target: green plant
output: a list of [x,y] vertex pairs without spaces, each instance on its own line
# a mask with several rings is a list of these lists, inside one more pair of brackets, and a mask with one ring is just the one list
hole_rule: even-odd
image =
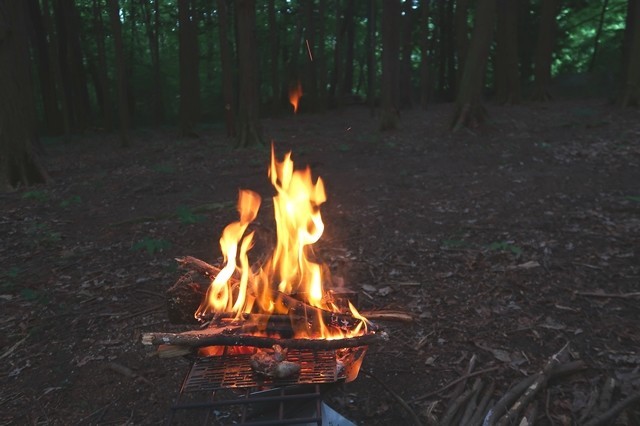
[[161,239],[155,239],[146,237],[141,240],[137,242],[132,246],[131,250],[137,251],[146,250],[149,254],[153,255],[155,253],[171,247],[171,244],[167,240]]
[[61,240],[61,233],[56,231],[51,230],[47,224],[43,223],[34,223],[27,229],[26,234],[30,236],[37,244],[43,244],[48,245],[57,242]]
[[14,290],[17,286],[16,280],[21,272],[20,268],[16,267],[12,267],[7,271],[1,275],[2,279],[0,282],[0,291],[6,291],[10,292]]
[[23,199],[30,199],[42,202],[47,201],[49,198],[48,194],[44,191],[38,190],[32,190],[24,193],[22,196]]
[[175,168],[173,165],[165,163],[161,163],[153,166],[152,167],[153,170],[157,172],[163,173],[170,174],[175,172]]
[[77,205],[81,204],[81,197],[77,195],[68,198],[60,202],[60,207],[65,208],[73,205]]
[[196,214],[187,206],[178,206],[176,213],[181,223],[186,224],[191,224],[203,221],[205,218],[205,216]]
[[442,241],[442,246],[446,248],[459,248],[467,246],[469,244],[465,241],[460,239],[451,238],[453,239],[446,239]]
[[626,196],[625,198],[628,200],[636,202],[640,202],[640,196]]
[[518,255],[522,254],[522,250],[521,248],[506,241],[502,241],[500,242],[494,242],[490,244],[489,244],[488,248],[491,250],[498,251],[505,251],[510,252],[513,254]]
[[347,152],[351,150],[351,146],[348,144],[341,144],[338,146],[338,150],[341,152]]

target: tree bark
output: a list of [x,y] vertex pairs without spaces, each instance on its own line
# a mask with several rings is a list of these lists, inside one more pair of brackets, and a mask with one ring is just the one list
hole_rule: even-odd
[[548,87],[551,81],[551,65],[556,36],[556,19],[558,11],[558,0],[541,0],[540,13],[540,19],[537,42],[534,59],[534,68],[535,84],[532,99],[539,101],[547,101],[551,99]]
[[318,10],[317,27],[318,33],[317,35],[316,50],[314,54],[314,60],[316,63],[318,88],[317,86],[318,109],[321,111],[326,109],[327,105],[327,70],[325,46],[325,22],[327,0],[319,0]]
[[381,116],[380,129],[384,131],[396,129],[398,125],[399,111],[398,99],[399,83],[399,46],[400,42],[399,31],[401,12],[401,5],[399,0],[385,0],[383,4],[381,29],[382,33],[382,73],[381,96]]
[[258,60],[257,53],[255,0],[239,0],[235,3],[237,14],[237,26],[239,82],[238,121],[236,141],[236,147],[245,147],[257,144],[264,145],[259,113],[259,106],[260,100],[258,78]]
[[229,5],[227,0],[217,0],[218,10],[219,30],[219,34],[221,58],[223,107],[225,125],[227,137],[232,138],[236,137],[236,127],[235,118],[236,104],[234,96],[234,90],[233,67],[231,46],[229,40]]
[[306,109],[310,111],[316,111],[318,108],[318,91],[317,70],[316,63],[313,59],[313,54],[318,50],[315,36],[316,30],[314,8],[314,0],[304,0],[303,5],[303,11],[305,26],[304,30],[305,44],[304,49],[305,53],[304,68],[304,82],[303,86],[304,90],[304,104]]
[[477,126],[484,122],[485,110],[481,103],[481,97],[484,84],[485,71],[496,18],[496,0],[478,0],[477,4],[473,31],[460,84],[460,89],[457,96],[452,124],[452,129],[456,130],[464,126]]
[[179,41],[180,95],[179,118],[179,129],[182,136],[188,136],[192,137],[196,136],[194,128],[199,119],[200,112],[199,97],[199,60],[197,30],[197,15],[195,7],[195,0],[178,0]]
[[271,91],[272,95],[271,104],[272,113],[277,114],[281,108],[281,100],[280,81],[281,77],[279,63],[279,44],[277,19],[275,7],[275,0],[269,0],[267,5],[268,13],[269,38],[270,50],[270,67]]
[[609,0],[603,0],[603,3],[598,23],[598,25],[594,39],[594,46],[592,56],[589,64],[588,71],[591,72],[593,71],[596,62],[599,45],[603,27],[604,19],[606,12],[608,6]]
[[629,15],[627,22],[628,27],[624,30],[630,34],[625,34],[625,38],[628,38],[628,48],[626,52],[628,56],[625,58],[626,66],[624,70],[625,81],[625,85],[619,99],[619,104],[624,107],[631,106],[636,106],[640,104],[640,55],[637,53],[640,52],[640,2],[637,0],[629,0],[627,11]]
[[36,138],[35,130],[35,108],[30,65],[28,37],[26,30],[28,26],[27,4],[22,1],[2,1],[0,5],[0,92],[2,96],[0,108],[0,191],[49,181],[48,176],[42,167],[33,149]]
[[343,80],[343,71],[342,73],[344,58],[343,59],[344,39],[346,21],[342,14],[341,0],[335,0],[336,18],[335,16],[336,28],[334,50],[334,61],[329,90],[329,101],[332,106],[336,106],[340,105],[340,96],[342,92]]
[[403,3],[404,10],[401,19],[401,53],[399,77],[399,106],[403,108],[411,108],[413,103],[412,70],[413,31],[416,21],[412,1]]
[[127,81],[122,35],[121,31],[120,10],[118,0],[108,0],[108,6],[115,51],[116,73],[118,107],[119,129],[122,148],[130,145],[128,133],[129,133],[130,120],[128,99],[127,92]]
[[467,50],[469,43],[469,38],[468,18],[469,0],[455,0],[455,11],[453,19],[454,20],[455,36],[456,74],[456,88],[457,88],[462,77]]
[[345,41],[346,46],[345,57],[345,66],[343,84],[341,88],[340,95],[341,98],[352,94],[354,77],[354,66],[355,22],[355,0],[347,0],[344,19],[344,24],[346,40]]
[[497,38],[496,61],[494,77],[495,77],[496,98],[498,102],[505,104],[515,104],[520,102],[520,80],[518,60],[518,2],[509,0],[498,0],[497,27]]

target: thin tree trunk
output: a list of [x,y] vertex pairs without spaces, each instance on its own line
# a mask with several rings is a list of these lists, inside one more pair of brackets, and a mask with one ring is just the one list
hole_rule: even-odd
[[327,0],[319,0],[318,9],[318,20],[317,25],[318,35],[316,45],[316,50],[314,55],[314,59],[318,75],[317,79],[318,83],[317,93],[319,110],[324,110],[327,106],[327,71],[325,45],[325,28],[326,4]]
[[196,136],[194,128],[199,119],[200,110],[199,99],[198,45],[197,32],[197,16],[194,0],[178,0],[179,40],[180,95],[179,118],[179,128],[182,136]]
[[630,33],[624,37],[628,39],[628,48],[627,52],[628,56],[625,61],[627,66],[624,70],[625,80],[625,84],[619,100],[619,104],[624,107],[629,106],[635,106],[640,104],[640,55],[637,53],[640,52],[640,2],[637,0],[629,0],[629,4],[627,10],[628,15],[627,22],[628,27],[624,31]]
[[[455,43],[456,67],[456,88],[460,81],[464,67],[464,63],[466,56],[469,42],[468,37],[469,28],[468,27],[468,18],[469,0],[456,0],[455,3],[454,23],[455,33]],[[514,2],[518,0],[513,0]]]
[[474,127],[480,125],[485,120],[485,111],[481,103],[481,97],[484,84],[485,70],[496,19],[496,0],[478,0],[476,7],[475,21],[472,35],[466,58],[459,91],[456,100],[452,128],[456,130],[464,126],[470,126]]
[[541,0],[540,19],[536,49],[535,54],[535,62],[534,67],[535,85],[534,92],[532,96],[532,100],[545,101],[551,100],[551,96],[548,89],[551,79],[551,65],[556,36],[556,18],[558,11],[558,0]]
[[338,106],[340,102],[339,98],[342,92],[343,80],[343,75],[342,71],[344,58],[343,57],[345,25],[346,21],[342,14],[341,0],[335,0],[336,20],[336,29],[334,49],[334,64],[329,91],[329,101],[334,106]]
[[589,64],[588,71],[592,72],[594,68],[597,56],[599,45],[603,27],[604,19],[609,0],[603,0],[603,3],[599,20],[598,25],[594,39],[594,46],[592,56]]
[[281,100],[280,82],[281,76],[279,68],[279,47],[277,17],[275,7],[275,0],[269,0],[267,8],[268,12],[269,37],[270,51],[270,72],[272,95],[271,105],[272,113],[276,114],[279,112],[281,105]]
[[29,26],[27,4],[22,1],[0,1],[0,91],[2,98],[0,105],[0,190],[10,190],[23,185],[29,185],[48,181],[48,177],[33,150],[36,136],[35,131],[35,106],[30,67],[28,35],[25,29]]
[[344,20],[346,40],[345,42],[346,46],[345,68],[343,84],[341,88],[340,95],[342,97],[350,95],[353,91],[354,71],[354,63],[355,55],[354,51],[355,37],[355,0],[347,0],[347,3]]
[[153,123],[157,126],[163,123],[165,119],[164,103],[162,93],[162,77],[160,63],[159,40],[160,21],[159,10],[159,0],[153,0],[153,23],[151,19],[151,12],[147,0],[140,0],[143,8],[150,53],[152,74],[152,96]]
[[218,10],[219,30],[219,34],[221,57],[222,81],[223,107],[226,131],[228,137],[232,138],[236,136],[235,125],[235,115],[236,107],[234,99],[234,86],[232,64],[232,55],[229,40],[229,27],[228,23],[229,17],[229,12],[227,0],[217,0]]
[[116,77],[117,87],[119,130],[121,141],[121,146],[126,147],[130,145],[129,136],[128,137],[130,121],[128,105],[126,67],[124,61],[124,56],[120,16],[120,10],[118,0],[108,0],[108,5],[112,34],[114,42],[116,69]]
[[237,0],[236,5],[238,50],[239,84],[238,121],[236,143],[237,147],[245,147],[256,144],[264,145],[259,114],[259,104],[260,100],[258,82],[258,62],[256,33],[256,23],[255,0]]
[[399,106],[403,108],[411,108],[413,103],[412,70],[413,31],[416,21],[415,17],[416,13],[413,10],[413,6],[412,2],[406,2],[403,4],[404,10],[401,19],[401,54],[399,78]]
[[28,3],[32,26],[32,44],[34,48],[38,66],[38,75],[40,83],[40,91],[42,98],[45,126],[49,135],[59,135],[63,130],[61,124],[61,113],[58,106],[55,77],[49,55],[49,48],[41,11],[39,1],[37,0],[29,0]]
[[429,42],[429,0],[421,0],[420,7],[420,19],[419,42],[421,58],[420,59],[420,105],[422,109],[427,109],[429,100],[430,84],[428,52]]
[[399,46],[400,42],[399,31],[401,12],[401,5],[399,0],[385,0],[383,4],[381,29],[382,33],[382,44],[383,48],[382,57],[381,111],[381,118],[380,129],[384,131],[396,129],[398,125],[398,115],[399,111],[398,100],[399,82],[398,78],[399,64]]
[[313,59],[313,54],[316,50],[316,43],[314,17],[314,0],[304,0],[303,5],[303,10],[305,26],[304,34],[305,38],[305,44],[304,48],[306,58],[303,62],[304,66],[304,78],[305,82],[304,86],[304,104],[308,111],[316,111],[318,107],[317,74],[316,62]]
[[74,0],[66,0],[64,8],[64,17],[68,32],[68,36],[69,48],[68,53],[69,67],[71,74],[72,89],[76,128],[81,131],[87,127],[91,113],[91,106],[89,98],[87,79],[84,63],[84,55],[81,42],[82,34],[80,15]]
[[375,0],[369,0],[367,4],[367,38],[366,42],[367,50],[367,104],[369,105],[370,115],[373,116],[375,111],[375,64],[376,30],[375,32],[376,24],[376,4]]
[[497,27],[497,36],[496,63],[494,76],[495,78],[496,97],[499,103],[514,104],[520,102],[520,81],[518,61],[518,17],[517,2],[509,0],[498,0]]
[[97,96],[100,103],[100,107],[102,115],[102,122],[105,129],[109,131],[112,129],[113,123],[112,103],[111,98],[107,64],[104,28],[102,13],[104,6],[100,0],[93,0],[93,22],[94,26],[97,51],[97,68],[96,70],[100,96]]

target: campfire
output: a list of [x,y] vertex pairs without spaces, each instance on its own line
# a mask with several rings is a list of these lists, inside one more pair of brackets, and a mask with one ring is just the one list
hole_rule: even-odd
[[[210,380],[207,386],[237,388],[327,383],[343,380],[347,382],[356,378],[368,345],[387,338],[386,333],[360,313],[349,298],[353,293],[331,288],[330,272],[314,252],[314,246],[322,237],[324,226],[319,207],[327,200],[322,178],[313,179],[310,168],[296,170],[289,151],[279,162],[272,147],[268,176],[274,188],[273,211],[276,228],[276,243],[269,256],[260,261],[251,261],[256,235],[252,227],[261,206],[261,197],[251,190],[240,190],[238,200],[239,219],[224,228],[219,242],[224,262],[218,267],[192,257],[178,258],[178,262],[187,271],[169,291],[169,315],[172,322],[198,322],[201,328],[179,333],[143,333],[142,344],[156,346],[160,357],[191,356],[197,359],[189,375],[202,387],[202,372],[206,370]],[[186,387],[192,386],[188,377]]]

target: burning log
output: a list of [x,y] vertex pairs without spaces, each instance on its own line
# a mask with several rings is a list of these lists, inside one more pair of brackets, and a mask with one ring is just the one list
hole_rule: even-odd
[[[180,266],[188,271],[166,292],[166,301],[169,320],[173,324],[197,324],[198,320],[193,316],[206,294],[207,288],[214,277],[219,273],[220,269],[192,256],[184,256],[176,259]],[[272,299],[279,301],[290,310],[291,314],[308,317],[310,313],[314,315],[321,315],[326,324],[331,324],[340,328],[354,328],[361,321],[349,315],[329,312],[311,306],[291,296],[278,291],[272,291]],[[367,311],[361,312],[363,316],[371,320],[407,322],[413,322],[413,317],[405,312],[384,310],[385,311]],[[202,318],[203,321],[231,316],[236,314],[217,314]],[[370,329],[377,330],[378,326],[370,325]],[[245,313],[242,318],[247,318]]]
[[240,334],[218,333],[213,333],[206,331],[190,331],[182,333],[172,333],[152,332],[142,333],[142,343],[147,346],[170,345],[192,348],[197,348],[209,346],[248,346],[260,348],[270,348],[275,345],[279,345],[284,348],[318,350],[329,350],[365,346],[388,340],[387,332],[377,332],[354,337],[339,339],[303,339],[291,338],[287,339]]

